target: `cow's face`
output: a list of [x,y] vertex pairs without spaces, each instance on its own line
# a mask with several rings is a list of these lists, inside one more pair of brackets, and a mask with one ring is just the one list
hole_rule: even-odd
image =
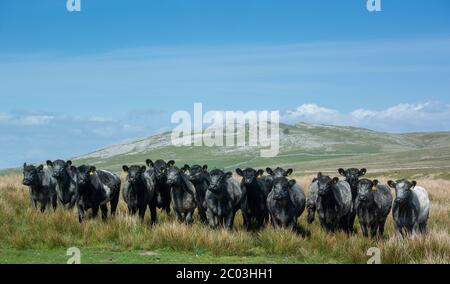
[[370,203],[374,200],[373,192],[377,190],[378,180],[374,180],[372,181],[367,179],[363,179],[358,182],[357,189],[357,197],[360,202],[365,203]]
[[154,170],[155,177],[157,180],[165,182],[167,177],[167,172],[168,168],[174,166],[175,162],[172,160],[166,163],[166,162],[162,160],[158,160],[153,163],[153,161],[148,159],[146,162],[148,166],[153,168]]
[[63,179],[65,174],[66,174],[68,169],[71,167],[72,163],[69,159],[67,162],[62,160],[57,160],[55,161],[47,161],[47,166],[52,169],[52,175],[55,179],[59,180]]
[[339,170],[338,168],[339,175],[340,174],[345,177],[345,180],[349,183],[352,188],[356,188],[358,184],[359,178],[365,175],[367,171],[365,168],[360,169],[352,168],[345,170],[341,168]]
[[31,165],[27,165],[26,162],[23,167],[23,185],[29,186],[36,185],[38,184],[39,180],[39,173],[43,171],[43,165],[41,165],[37,167]]
[[133,165],[129,167],[125,165],[121,168],[123,168],[123,171],[127,173],[127,179],[129,183],[133,184],[140,180],[141,180],[142,175],[144,174],[146,170],[146,166],[143,166]]
[[96,175],[96,168],[93,166],[92,166],[83,165],[77,168],[77,180],[79,185],[84,186],[90,183],[91,178]]
[[199,165],[195,165],[191,167],[190,167],[187,165],[185,165],[182,170],[186,174],[190,181],[195,182],[202,182],[204,179],[204,174],[206,173],[207,169],[207,165],[205,165],[202,167]]
[[244,184],[250,184],[254,182],[258,177],[263,176],[261,175],[265,172],[262,170],[255,171],[257,170],[250,168],[243,170],[242,170],[239,168],[235,170],[237,174],[242,177],[242,182],[243,180]]
[[181,174],[179,168],[178,168],[174,166],[172,167],[170,167],[167,171],[167,181],[166,181],[168,185],[174,185],[181,184]]
[[292,174],[293,170],[291,169],[285,170],[279,167],[278,167],[274,170],[273,170],[270,168],[266,168],[266,171],[267,173],[275,178],[282,177],[286,177]]
[[293,180],[288,180],[287,178],[283,177],[279,177],[274,180],[273,188],[272,190],[274,199],[280,201],[285,201],[289,199],[289,191],[291,187],[295,185],[296,181],[292,179]]
[[328,176],[323,176],[322,173],[318,173],[317,179],[318,187],[318,194],[322,196],[325,196],[329,194],[333,188],[334,185],[338,183],[339,179],[336,177],[332,178]]
[[395,182],[393,181],[388,181],[388,185],[392,188],[394,188],[396,193],[395,203],[400,204],[400,205],[405,203],[409,199],[411,194],[412,194],[412,190],[416,185],[416,181],[411,181],[411,182],[405,179],[401,180],[399,180]]
[[210,184],[208,188],[209,191],[216,194],[220,194],[224,187],[223,186],[226,180],[232,176],[231,172],[224,173],[223,171],[217,169],[210,172]]

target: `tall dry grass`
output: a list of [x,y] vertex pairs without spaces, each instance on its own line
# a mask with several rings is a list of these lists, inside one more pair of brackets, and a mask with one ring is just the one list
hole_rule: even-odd
[[[67,248],[73,246],[103,249],[118,251],[135,250],[151,250],[168,248],[179,251],[210,254],[224,256],[265,256],[270,263],[270,256],[284,256],[294,258],[299,262],[310,263],[366,263],[369,257],[365,254],[370,247],[377,247],[381,249],[383,263],[450,263],[450,239],[449,235],[450,213],[450,181],[438,180],[418,180],[418,184],[425,187],[429,192],[432,204],[428,236],[405,240],[399,240],[394,237],[392,219],[390,215],[386,229],[386,238],[382,240],[365,239],[361,235],[349,236],[343,233],[329,234],[322,230],[317,221],[311,225],[306,224],[305,213],[300,219],[300,224],[306,234],[300,234],[285,230],[276,230],[269,227],[257,233],[248,233],[243,230],[241,217],[238,213],[235,229],[231,231],[221,230],[212,230],[198,223],[188,226],[176,223],[173,217],[159,212],[159,225],[150,228],[148,212],[143,225],[138,219],[127,216],[125,203],[121,199],[117,217],[106,222],[92,220],[79,224],[76,215],[76,210],[71,211],[59,209],[55,212],[49,210],[43,214],[36,210],[30,208],[27,188],[21,185],[21,176],[6,176],[0,178],[0,247],[20,249],[40,249]],[[313,176],[303,176],[296,178],[306,191]],[[379,181],[386,182],[387,177],[378,177]]]

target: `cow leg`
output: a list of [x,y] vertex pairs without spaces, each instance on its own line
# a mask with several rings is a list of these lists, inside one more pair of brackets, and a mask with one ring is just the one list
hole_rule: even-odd
[[380,222],[378,228],[378,230],[380,238],[383,238],[384,234],[385,224],[386,220],[384,220]]
[[44,200],[40,202],[40,210],[42,213],[45,212],[46,207],[47,203],[47,200]]
[[366,225],[364,223],[360,222],[360,225],[361,231],[364,237],[368,237],[368,229]]
[[56,211],[57,207],[57,204],[58,200],[57,195],[54,195],[52,198],[52,206],[54,211]]
[[110,202],[111,216],[113,218],[115,217],[119,200],[120,194],[120,189],[119,189]]
[[207,217],[209,224],[209,225],[211,228],[215,228],[217,227],[216,220],[214,215],[210,209],[208,209],[207,212]]
[[186,224],[191,225],[193,222],[193,212],[191,211],[192,212],[188,212],[186,215],[186,221],[185,219]]
[[106,204],[105,204],[101,205],[102,220],[105,221],[106,221],[108,212],[108,209]]
[[377,223],[373,223],[373,225],[372,223],[370,227],[371,233],[371,238],[374,238],[372,239],[376,238],[377,234],[377,231],[378,227]]
[[95,206],[93,206],[92,209],[92,218],[95,219],[96,219],[98,214],[99,208],[99,206],[97,205]]
[[420,233],[425,235],[426,233],[427,235],[427,223],[425,222],[420,224],[419,223],[419,227]]
[[83,207],[82,206],[78,206],[78,218],[80,223],[82,223],[83,220],[85,215],[85,211]]
[[402,229],[399,225],[395,224],[395,233],[398,239],[403,239],[403,233]]
[[198,213],[200,218],[201,223],[206,224],[207,222],[207,218],[205,209],[199,207],[198,209]]
[[138,212],[140,220],[143,222],[145,217],[146,210],[146,206],[139,208],[139,214]]
[[154,225],[157,223],[157,211],[156,206],[153,206],[149,205],[149,207],[151,215],[151,224]]
[[228,214],[225,221],[225,227],[230,230],[232,230],[233,227],[234,217],[235,214],[233,212],[229,214]]

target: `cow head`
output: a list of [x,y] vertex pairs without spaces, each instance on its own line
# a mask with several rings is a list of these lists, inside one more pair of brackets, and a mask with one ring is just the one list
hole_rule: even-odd
[[357,189],[357,197],[360,202],[369,204],[373,202],[374,198],[373,192],[377,190],[378,180],[374,180],[372,181],[368,179],[362,179],[358,182]]
[[274,199],[280,201],[287,201],[289,198],[289,191],[296,183],[297,182],[293,179],[289,180],[285,177],[279,177],[274,180],[273,188],[272,191]]
[[179,168],[174,166],[172,166],[168,168],[167,173],[167,178],[166,183],[169,185],[174,185],[181,184],[182,180],[181,173]]
[[39,175],[43,170],[43,165],[36,167],[32,165],[28,165],[24,162],[23,169],[23,185],[29,186],[36,185],[39,183]]
[[208,167],[209,166],[205,165],[203,167],[199,165],[195,165],[191,167],[189,165],[185,165],[182,169],[182,170],[187,176],[191,182],[201,182],[203,181],[205,176],[204,176],[207,171]]
[[129,167],[127,165],[123,165],[123,167],[122,168],[125,173],[127,173],[127,179],[130,184],[134,184],[138,181],[141,180],[142,175],[146,172],[146,166],[133,165]]
[[340,180],[336,177],[332,178],[331,177],[322,175],[323,174],[319,172],[317,176],[318,190],[318,194],[321,196],[325,196],[329,194],[333,188],[338,182]]
[[93,178],[96,174],[96,167],[94,166],[84,165],[77,167],[77,177],[78,185],[83,186],[84,186],[90,183],[92,176]]
[[55,179],[59,180],[63,180],[67,173],[67,170],[71,168],[72,164],[72,163],[69,159],[68,161],[58,160],[53,161],[53,162],[49,160],[48,159],[46,163],[48,167],[52,169],[52,175]]
[[274,170],[268,167],[266,170],[267,173],[275,178],[282,177],[286,177],[292,174],[293,170],[291,169],[285,170],[279,167],[278,167]]
[[148,159],[146,161],[147,166],[152,167],[154,170],[155,177],[157,181],[165,182],[167,178],[167,169],[175,165],[175,161],[171,160],[167,163],[163,160],[156,160],[154,163],[152,160]]
[[355,189],[356,188],[358,184],[359,178],[365,175],[367,171],[365,168],[360,169],[354,168],[350,168],[346,170],[342,169],[344,168],[339,168],[338,170],[339,174],[345,177],[345,181],[347,181],[350,185],[352,189]]
[[209,184],[208,190],[216,194],[220,194],[223,192],[221,191],[225,189],[225,186],[223,186],[228,178],[232,177],[232,172],[222,172],[224,171],[218,169],[214,169],[214,170],[210,172],[210,186]]
[[236,171],[237,174],[242,177],[242,180],[244,184],[251,184],[257,180],[257,178],[263,175],[264,171],[260,169],[261,170],[257,170],[250,168],[248,168],[244,170],[242,170],[239,168],[237,168]]
[[392,188],[394,188],[396,193],[395,203],[400,204],[400,205],[405,203],[410,197],[412,193],[412,189],[417,185],[416,181],[409,181],[405,179],[403,179],[395,182],[391,180],[389,182],[388,180],[388,185]]

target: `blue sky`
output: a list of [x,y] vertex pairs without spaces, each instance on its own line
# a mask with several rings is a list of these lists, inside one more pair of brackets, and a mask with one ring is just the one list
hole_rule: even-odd
[[285,122],[303,121],[352,125],[393,132],[450,130],[450,0],[381,0],[383,12],[369,13],[366,9],[366,0],[333,1],[327,0],[292,1],[246,0],[209,1],[205,0],[117,1],[81,0],[82,11],[77,13],[66,12],[66,0],[2,0],[0,4],[0,155],[0,168],[31,162],[79,155],[113,143],[171,129],[170,114],[178,109],[192,111],[194,102],[202,102],[205,110],[280,110]]

